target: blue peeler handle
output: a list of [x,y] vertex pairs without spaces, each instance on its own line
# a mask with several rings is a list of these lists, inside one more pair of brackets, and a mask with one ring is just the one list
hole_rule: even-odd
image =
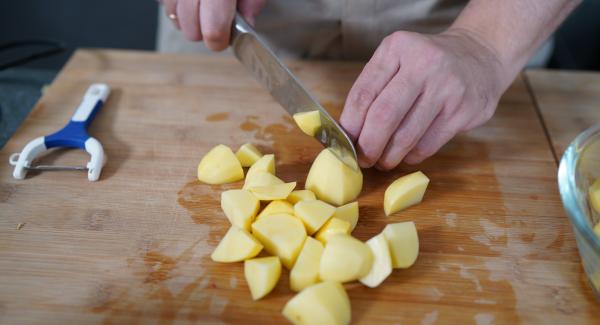
[[45,147],[48,149],[56,147],[66,147],[86,149],[85,143],[90,137],[86,129],[90,124],[99,110],[106,100],[110,92],[110,88],[104,84],[93,84],[86,92],[82,101],[74,113],[67,125],[60,130],[50,135],[44,137]]

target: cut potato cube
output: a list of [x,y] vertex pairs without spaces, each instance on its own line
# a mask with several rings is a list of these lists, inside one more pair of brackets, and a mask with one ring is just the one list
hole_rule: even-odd
[[240,163],[242,167],[250,167],[264,155],[254,146],[250,143],[244,143],[238,150],[235,154]]
[[293,118],[300,129],[306,134],[314,137],[315,135],[321,127],[321,119],[320,112],[317,110],[314,111],[297,113],[293,115]]
[[268,154],[266,155],[265,155],[257,161],[248,169],[246,177],[248,178],[248,177],[252,178],[254,173],[256,173],[260,171],[271,173],[271,174],[276,175],[275,163],[275,158],[273,154]]
[[330,238],[324,250],[321,258],[319,275],[322,280],[326,281],[328,280],[340,282],[346,282],[356,280],[363,277],[368,274],[372,266],[373,260],[373,255],[369,246],[357,239],[349,235],[338,234]]
[[259,220],[262,216],[273,214],[285,214],[294,215],[294,211],[293,207],[288,201],[282,200],[277,200],[270,202],[259,214],[255,220]]
[[414,264],[419,252],[419,243],[417,231],[414,222],[405,222],[389,224],[384,228],[383,233],[388,243],[389,248],[392,261],[393,268],[407,268]]
[[335,235],[339,234],[343,234],[347,235],[350,234],[351,226],[349,222],[344,220],[333,217],[323,225],[316,234],[315,238],[324,244],[326,244],[329,239]]
[[293,190],[296,186],[296,182],[292,182],[288,183],[280,184],[266,186],[262,186],[252,187],[249,189],[256,198],[262,201],[285,200]]
[[286,268],[291,269],[301,249],[306,237],[306,232],[301,220],[293,216],[285,214],[272,214],[263,216],[258,220],[252,224],[252,233],[264,246],[267,252],[279,257]]
[[265,296],[270,292],[271,292],[277,283],[281,275],[281,263],[279,258],[275,256],[269,256],[271,257],[266,257],[250,259],[244,262],[244,274],[253,299],[257,300]]
[[362,188],[363,179],[362,174],[359,168],[354,169],[345,164],[335,156],[335,154],[329,149],[324,149],[316,158],[311,167],[306,180],[306,189],[311,190],[315,194],[317,198],[328,203],[339,206],[347,203],[355,199],[359,194]]
[[220,144],[211,149],[201,160],[197,169],[197,177],[201,182],[209,184],[221,184],[233,182],[240,180],[244,178],[244,173],[240,163],[231,149],[224,145]]
[[300,201],[305,200],[315,200],[316,198],[315,194],[312,191],[308,190],[296,190],[291,193],[290,194],[287,199],[290,203],[295,204]]
[[290,286],[293,291],[299,291],[318,282],[319,280],[319,265],[324,247],[320,242],[311,237],[307,237],[305,241],[302,249],[290,273]]
[[336,208],[320,200],[304,200],[294,204],[294,213],[296,217],[300,218],[306,227],[308,234],[311,235],[317,231],[331,218],[335,211]]
[[594,210],[598,213],[600,213],[600,178],[599,178],[595,180],[595,182],[590,186],[589,191],[589,199],[590,203]]
[[598,236],[600,239],[600,223],[598,223],[594,226],[593,230],[597,237]]
[[429,179],[422,172],[418,171],[399,178],[392,183],[386,190],[384,196],[384,210],[386,215],[389,215],[393,213],[404,209],[421,202],[429,182]]
[[250,226],[260,208],[260,202],[252,193],[247,190],[239,189],[235,189],[222,192],[221,197],[221,207],[231,224],[245,230],[250,230]]
[[381,233],[365,242],[369,246],[374,257],[373,265],[369,273],[365,276],[359,279],[360,282],[369,287],[373,288],[378,286],[392,273],[392,262],[388,243],[383,233]]
[[311,325],[315,324],[322,325],[341,325],[349,324],[351,320],[351,307],[349,298],[343,286],[339,283],[331,281],[326,281],[309,287],[303,290],[287,302],[282,312],[287,319],[294,324],[299,325]]
[[336,218],[344,220],[350,223],[351,227],[350,228],[350,233],[354,230],[357,224],[359,216],[359,209],[358,202],[355,201],[339,207],[336,210],[332,218]]
[[263,245],[248,232],[235,226],[232,226],[221,240],[216,248],[211,255],[211,259],[216,262],[236,262],[255,257],[263,249]]
[[285,183],[280,179],[271,173],[264,171],[259,171],[247,176],[243,185],[243,189],[248,189],[253,187],[266,186],[276,185]]

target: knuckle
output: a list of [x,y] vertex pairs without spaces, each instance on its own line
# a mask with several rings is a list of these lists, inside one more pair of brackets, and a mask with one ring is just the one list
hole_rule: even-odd
[[384,170],[387,171],[394,169],[394,168],[399,164],[391,159],[387,158],[385,159],[384,159],[379,162],[378,163],[379,167]]
[[391,117],[394,112],[396,108],[396,105],[388,100],[384,99],[378,99],[377,106],[372,109],[373,118],[380,123],[388,124],[386,123],[391,120]]
[[350,101],[352,105],[357,111],[358,113],[365,114],[372,102],[375,97],[375,93],[367,88],[361,87],[353,91]]

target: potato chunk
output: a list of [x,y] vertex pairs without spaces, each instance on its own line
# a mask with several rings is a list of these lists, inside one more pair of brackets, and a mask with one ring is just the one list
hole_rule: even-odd
[[310,136],[315,136],[315,135],[321,127],[321,121],[320,112],[317,110],[314,111],[297,113],[293,115],[293,118],[300,129],[306,134]]
[[310,190],[321,200],[337,206],[342,205],[356,199],[362,188],[363,177],[360,169],[354,169],[345,164],[335,156],[335,154],[328,149],[324,149],[316,158],[311,167],[306,180],[306,189]]
[[291,192],[287,199],[290,203],[295,204],[300,201],[305,200],[315,200],[316,198],[315,194],[312,191],[308,190],[296,190]]
[[419,249],[419,243],[417,231],[414,223],[412,222],[405,222],[389,224],[384,228],[383,233],[388,243],[392,261],[393,268],[407,268],[414,264],[418,255]]
[[231,226],[229,230],[221,240],[216,248],[211,255],[211,260],[218,262],[237,262],[254,257],[263,249],[263,245],[248,232],[235,226]]
[[266,171],[258,171],[246,177],[243,187],[243,189],[249,189],[253,187],[269,186],[274,185],[283,184],[284,182],[280,179],[274,175]]
[[252,187],[249,189],[256,198],[262,201],[285,200],[293,190],[296,186],[296,182],[289,183],[279,184],[273,185]]
[[335,235],[339,234],[343,234],[347,235],[351,233],[350,232],[351,227],[350,223],[344,220],[333,217],[323,225],[316,234],[314,238],[327,245],[328,240]]
[[238,150],[235,154],[240,163],[242,167],[250,167],[264,155],[254,146],[250,143],[244,143]]
[[344,205],[337,208],[332,218],[336,218],[344,220],[350,223],[350,233],[354,230],[357,224],[359,216],[359,209],[358,202],[355,201]]
[[351,309],[349,297],[341,284],[333,281],[326,281],[309,287],[303,290],[291,299],[285,306],[282,312],[285,317],[291,322],[297,325],[311,325],[315,324],[322,325],[332,325],[349,324],[351,320]]
[[209,184],[221,184],[233,182],[243,179],[244,175],[243,169],[235,155],[229,147],[221,144],[216,146],[203,156],[199,164],[197,170],[197,177],[201,182]]
[[373,260],[373,255],[369,247],[364,243],[356,239],[349,235],[338,234],[330,238],[325,248],[321,258],[319,276],[324,281],[328,280],[340,282],[346,282],[356,280],[363,277],[368,274],[372,266]]
[[246,178],[252,178],[254,173],[261,171],[270,173],[274,175],[276,174],[275,163],[275,156],[272,154],[267,154],[262,157],[257,161],[248,169],[247,173]]
[[293,207],[289,202],[282,200],[277,200],[270,202],[259,214],[255,220],[259,220],[262,216],[273,214],[285,214],[294,215],[294,211]]
[[270,292],[271,292],[277,283],[281,275],[281,263],[278,257],[274,256],[266,257],[250,259],[244,262],[244,274],[253,299],[257,300],[265,296]]
[[270,214],[262,217],[252,224],[252,233],[264,246],[267,252],[279,257],[286,268],[291,269],[294,264],[306,237],[306,232],[301,220],[293,216],[285,214]]
[[373,254],[374,258],[373,266],[367,275],[359,279],[360,282],[369,287],[373,288],[378,286],[392,273],[392,262],[388,243],[383,233],[380,233],[366,242]]
[[295,216],[301,219],[305,226],[309,235],[311,235],[317,231],[331,218],[335,211],[336,208],[320,200],[304,200],[294,204],[294,212]]
[[386,190],[384,196],[384,210],[387,216],[393,213],[404,209],[421,202],[429,182],[429,179],[422,172],[418,171],[399,178],[392,183]]
[[324,249],[323,244],[311,237],[307,237],[295,264],[290,273],[290,286],[293,291],[299,291],[319,281],[319,263]]
[[589,191],[589,199],[590,203],[594,210],[598,213],[600,213],[600,178],[599,178],[595,180],[595,182],[590,186]]
[[221,194],[221,207],[231,224],[245,230],[250,230],[250,226],[260,208],[260,202],[251,192],[241,189],[227,190]]

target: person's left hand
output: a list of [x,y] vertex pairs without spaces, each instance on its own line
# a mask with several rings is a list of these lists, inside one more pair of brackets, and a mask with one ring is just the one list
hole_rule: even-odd
[[385,38],[361,73],[350,91],[340,120],[341,124],[357,144],[360,165],[364,168],[373,166],[383,170],[392,169],[403,161],[410,164],[418,163],[437,152],[442,146],[458,133],[478,126],[490,119],[494,112],[502,92],[507,88],[514,76],[509,76],[494,52],[465,30],[450,30],[438,35],[425,35],[408,32],[397,32]]

